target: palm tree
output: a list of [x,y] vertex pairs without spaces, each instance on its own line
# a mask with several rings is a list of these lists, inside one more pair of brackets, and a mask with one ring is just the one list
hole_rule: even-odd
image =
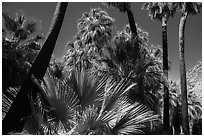
[[178,4],[178,8],[180,9],[182,13],[179,26],[179,48],[180,66],[180,79],[181,85],[182,103],[182,125],[184,134],[190,134],[189,128],[188,111],[187,94],[186,76],[185,60],[184,51],[184,42],[185,38],[184,36],[185,26],[187,19],[188,15],[190,14],[195,15],[199,13],[200,12],[201,4],[202,3],[196,2],[185,2],[181,3],[175,3]]
[[134,40],[133,46],[134,45],[135,60],[137,61],[138,58],[140,58],[139,54],[139,50],[138,35],[137,30],[138,30],[136,25],[135,22],[134,16],[131,9],[131,3],[127,2],[108,2],[104,4],[106,4],[106,5],[115,7],[116,8],[121,12],[126,12],[128,17],[129,24],[132,35],[132,39]]
[[118,32],[117,36],[115,36],[113,40],[115,45],[115,49],[110,50],[110,58],[111,59],[107,58],[103,61],[107,63],[108,68],[107,70],[109,74],[114,76],[115,78],[120,80],[120,79],[125,77],[131,79],[132,82],[137,83],[137,85],[134,89],[130,91],[129,98],[134,102],[136,101],[141,103],[147,105],[150,110],[153,110],[157,112],[158,94],[158,90],[160,90],[162,82],[164,85],[164,80],[161,69],[161,62],[162,64],[161,56],[162,54],[160,46],[148,45],[148,33],[143,31],[141,28],[137,27],[138,28],[137,32],[139,36],[138,39],[138,43],[141,45],[140,50],[140,59],[136,62],[135,63],[134,52],[133,47],[131,46],[133,42],[129,25],[126,25],[126,26],[123,31],[119,32]]
[[78,31],[75,37],[75,41],[73,42],[68,42],[67,47],[67,53],[64,58],[67,67],[73,69],[73,65],[75,67],[79,67],[85,69],[87,69],[94,65],[94,61],[100,62],[99,61],[104,52],[103,51],[104,47],[107,47],[109,44],[112,37],[112,30],[114,27],[114,19],[109,16],[106,12],[99,8],[93,8],[95,9],[91,9],[89,13],[85,12],[82,16],[78,21],[77,28]]
[[40,25],[38,20],[30,19],[29,19],[23,14],[18,13],[16,14],[16,18],[11,18],[6,12],[2,12],[4,21],[3,19],[4,34],[2,43],[3,59],[3,85],[3,92],[5,92],[8,87],[16,87],[21,85],[25,79],[30,68],[40,50],[42,45],[39,41],[43,39],[43,36],[38,34],[36,36],[36,32],[38,32],[38,26]]
[[[46,71],[56,42],[61,28],[66,10],[68,3],[58,3],[55,12],[51,25],[51,26],[44,44],[40,52],[34,62],[28,74],[27,78],[21,87],[21,88],[14,101],[4,119],[2,123],[3,130],[2,131],[3,134],[6,134],[12,131],[22,131],[25,121],[25,117],[31,113],[31,110],[30,101],[28,97],[29,92],[27,91],[30,89],[34,86],[32,82],[31,77],[33,75],[41,80],[44,76]],[[36,97],[36,92],[33,88],[30,93],[30,96],[31,94],[34,101]]]
[[[167,79],[168,81],[168,55],[167,30],[167,24],[169,17],[173,17],[173,16],[175,12],[176,8],[173,3],[163,2],[147,2],[149,3],[145,3],[142,8],[145,9],[146,9],[150,12],[148,13],[152,20],[153,19],[158,20],[162,22],[162,36],[163,54],[163,69],[165,76]],[[169,94],[168,87],[164,86],[164,108],[163,119],[164,129],[168,131],[169,131],[170,127],[169,126]]]
[[93,43],[97,46],[99,50],[104,46],[108,44],[108,42],[112,37],[112,30],[114,26],[113,21],[114,23],[114,19],[109,16],[105,11],[100,8],[94,8],[96,9],[91,9],[89,13],[85,12],[82,16],[78,21],[77,28],[78,30],[77,37],[81,38],[85,45],[88,44]]
[[[182,117],[181,113],[182,109],[182,101],[180,87],[178,83],[174,82],[171,81],[170,86],[170,100],[169,98],[170,106],[170,124],[174,131],[173,133],[176,134],[181,134],[182,121]],[[189,124],[191,130],[193,125],[194,120],[197,120],[201,118],[202,112],[201,97],[195,94],[193,90],[189,90],[188,95],[188,112]]]
[[2,15],[4,20],[4,26],[6,30],[7,31],[9,36],[12,40],[23,41],[27,39],[30,35],[32,35],[38,31],[38,27],[39,21],[40,20],[32,19],[27,18],[23,12],[20,12],[16,13],[16,17],[14,19],[9,16],[8,13],[7,13],[3,11]]

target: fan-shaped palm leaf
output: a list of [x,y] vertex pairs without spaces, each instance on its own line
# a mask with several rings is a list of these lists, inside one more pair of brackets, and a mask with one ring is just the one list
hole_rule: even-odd
[[103,102],[102,107],[100,113],[111,110],[116,104],[116,103],[118,100],[120,98],[132,88],[137,84],[130,84],[130,80],[129,80],[125,78],[123,79],[118,83],[111,77],[112,78],[109,78],[107,82],[105,87],[105,91],[103,95],[100,94],[98,101],[99,100]]
[[42,84],[42,88],[44,93],[42,93],[41,101],[42,101],[44,112],[46,113],[48,121],[52,123],[54,122],[57,127],[58,125],[59,127],[60,121],[66,130],[67,127],[67,130],[70,126],[74,126],[73,125],[75,114],[75,110],[78,106],[78,102],[79,102],[77,94],[72,90],[66,82],[67,81],[62,81],[57,78],[53,76],[52,76],[48,73],[45,78],[45,84]]
[[115,126],[111,130],[112,134],[139,134],[143,133],[143,130],[142,130],[145,126],[146,123],[153,121],[158,120],[158,115],[153,115],[153,112],[148,110],[146,106],[142,105],[134,104],[135,105],[130,105],[125,109],[124,110],[126,111],[120,110],[122,111],[122,115],[120,115],[116,121],[116,122]]
[[77,70],[73,72],[73,74],[70,79],[67,79],[67,85],[68,83],[78,97],[79,101],[79,106],[80,104],[81,109],[85,109],[84,108],[89,106],[90,105],[92,106],[94,103],[96,107],[101,106],[101,103],[95,100],[98,98],[98,94],[99,94],[104,91],[103,90],[107,79],[107,75],[99,77],[95,74],[88,70],[81,69],[83,70]]
[[81,120],[76,127],[75,132],[75,133],[82,134],[108,134],[107,129],[108,129],[107,125],[109,121],[115,118],[116,118],[116,113],[112,111],[106,112],[108,113],[104,113],[101,115],[99,115],[97,111],[99,111],[94,107],[88,107],[90,108],[86,108],[82,115]]
[[75,132],[76,132],[79,134],[87,134],[91,132],[95,132],[95,134],[110,134],[110,129],[109,125],[112,120],[116,119],[117,115],[119,114],[121,110],[125,110],[126,108],[126,102],[122,102],[125,101],[122,97],[126,92],[134,86],[134,84],[130,85],[128,81],[128,80],[123,79],[118,83],[112,79],[114,78],[109,78],[104,90],[104,92],[101,92],[101,93],[98,100],[103,102],[102,107],[98,107],[100,108],[100,112],[98,114],[98,110],[93,107],[86,108],[82,115],[82,120],[76,128]]

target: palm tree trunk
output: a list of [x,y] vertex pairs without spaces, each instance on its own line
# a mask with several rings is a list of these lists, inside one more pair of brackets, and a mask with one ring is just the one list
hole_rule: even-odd
[[[165,17],[163,17],[162,22],[162,36],[163,52],[163,70],[164,74],[168,81],[168,50],[167,33],[167,18]],[[167,86],[164,86],[164,100],[163,117],[163,125],[165,134],[169,134],[170,129],[169,118],[169,91]]]
[[135,56],[136,60],[135,58],[136,62],[139,57],[139,48],[138,37],[137,28],[135,24],[134,16],[131,10],[132,9],[127,8],[126,10],[129,22],[130,27],[132,34],[133,39],[135,39],[134,44]]
[[[56,42],[62,25],[66,10],[68,3],[64,2],[65,3],[58,3],[58,4],[55,11],[54,16],[52,20],[52,21],[49,32],[43,47],[42,49],[36,58],[35,63],[34,61],[33,65],[31,69],[31,72],[38,78],[43,78],[47,69],[47,67],[51,58]],[[43,58],[43,62],[42,60]],[[40,66],[42,67],[39,67]]]
[[126,11],[128,16],[128,19],[131,31],[132,31],[133,37],[137,37],[138,36],[137,31],[137,29],[135,23],[134,16],[130,8],[129,10],[127,7]]
[[189,127],[188,110],[187,93],[186,76],[185,60],[184,51],[184,34],[185,26],[188,14],[187,11],[186,13],[182,13],[181,20],[180,18],[179,33],[179,49],[180,65],[180,80],[181,88],[181,92],[182,100],[181,98],[182,106],[182,125],[183,131],[185,135],[189,135],[190,134]]
[[12,131],[21,132],[24,126],[25,122],[25,117],[29,116],[31,113],[31,107],[29,99],[29,95],[34,95],[32,100],[35,100],[36,94],[37,89],[36,89],[34,84],[32,82],[31,77],[32,73],[36,78],[41,79],[43,78],[46,72],[52,54],[61,28],[64,17],[68,3],[58,3],[55,12],[45,43],[40,52],[36,58],[28,74],[27,78],[21,87],[21,88],[19,92],[9,110],[2,123],[2,132],[3,134],[7,134]]

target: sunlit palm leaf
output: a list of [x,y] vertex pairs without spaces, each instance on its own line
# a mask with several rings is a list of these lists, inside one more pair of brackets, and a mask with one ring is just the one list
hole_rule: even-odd
[[113,78],[109,78],[105,87],[105,91],[104,95],[100,96],[99,100],[100,99],[103,100],[102,108],[100,113],[102,113],[104,111],[108,111],[112,109],[118,99],[133,87],[136,85],[134,84],[130,84],[130,81],[126,79],[122,79],[118,84]]
[[[153,115],[153,112],[148,110],[146,106],[142,105],[134,104],[135,105],[131,105],[127,106],[127,107],[123,113],[124,114],[119,117],[121,118],[118,118],[115,125],[112,130],[111,130],[113,134],[139,134],[143,133],[143,130],[141,129],[145,128],[145,124],[151,121],[159,120],[158,119],[158,115]],[[121,111],[123,111],[122,109]]]
[[45,84],[42,84],[43,91],[42,95],[41,100],[44,106],[43,107],[44,111],[47,115],[47,120],[52,123],[54,122],[56,124],[51,124],[50,127],[51,125],[55,126],[51,129],[59,127],[60,123],[61,122],[63,126],[66,126],[63,128],[68,128],[71,126],[73,126],[75,114],[76,113],[75,110],[78,106],[78,102],[79,102],[78,98],[74,91],[70,88],[66,81],[62,81],[57,78],[53,76],[48,73],[45,78]]
[[76,70],[73,74],[69,81],[69,84],[70,86],[77,95],[79,100],[79,104],[82,110],[83,109],[86,107],[92,106],[94,104],[97,108],[97,106],[101,106],[101,104],[98,100],[97,102],[98,94],[99,94],[104,91],[103,89],[105,85],[107,77],[108,76],[99,77],[97,76],[93,73],[91,71],[82,69],[80,72],[80,70]]
[[2,93],[2,120],[3,120],[10,107],[14,100],[14,99],[16,96],[19,90],[19,88],[9,88],[9,90],[8,88],[6,92],[9,94]]
[[93,107],[88,107],[90,108],[85,108],[87,109],[83,112],[81,120],[78,125],[77,125],[74,133],[81,134],[110,134],[109,127],[108,128],[108,123],[112,120],[116,118],[117,114],[116,110],[114,109],[110,111],[106,112],[103,112],[100,116],[97,111],[98,111],[97,109]]
[[25,23],[27,16],[26,18],[25,14],[23,10],[20,10],[20,11],[16,13],[15,21],[21,26]]

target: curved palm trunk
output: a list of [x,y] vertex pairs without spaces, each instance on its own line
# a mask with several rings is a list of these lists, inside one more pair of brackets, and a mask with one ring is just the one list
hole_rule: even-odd
[[138,39],[137,28],[135,24],[134,16],[131,10],[132,9],[127,8],[126,10],[127,14],[130,27],[132,34],[134,40],[135,37],[134,48],[135,52],[134,50],[135,54],[135,60],[138,61],[136,60],[140,58],[139,55],[139,48]]
[[185,60],[184,51],[184,34],[185,26],[188,14],[189,13],[182,13],[181,20],[180,18],[179,33],[179,49],[180,65],[180,78],[181,90],[181,94],[182,100],[181,98],[182,106],[182,125],[183,131],[185,135],[189,135],[190,134],[189,127],[188,110],[187,93],[186,76]]
[[[163,70],[164,74],[168,81],[168,51],[167,34],[167,18],[165,17],[163,17],[162,22],[162,36],[163,52]],[[164,86],[164,100],[163,117],[163,125],[165,134],[169,134],[170,130],[169,121],[169,92],[168,87]]]
[[31,77],[32,73],[36,78],[41,79],[43,78],[45,74],[55,46],[62,24],[66,10],[68,3],[58,3],[52,21],[49,32],[43,47],[35,60],[28,74],[27,78],[21,87],[20,91],[19,92],[9,110],[2,123],[2,134],[6,134],[12,131],[21,132],[24,126],[25,122],[25,118],[31,115],[31,109],[30,98],[32,95],[32,99],[35,100],[36,94],[37,89],[36,89],[34,84],[32,82]]

